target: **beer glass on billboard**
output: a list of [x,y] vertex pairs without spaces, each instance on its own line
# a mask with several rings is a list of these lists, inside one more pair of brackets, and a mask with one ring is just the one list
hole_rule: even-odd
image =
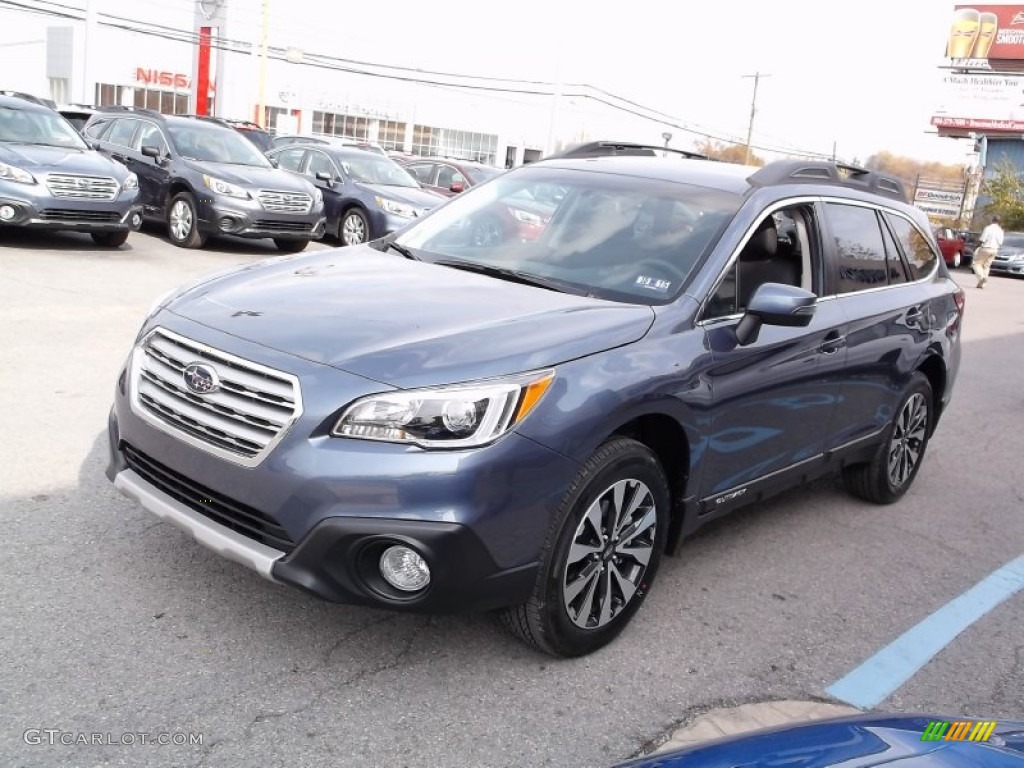
[[970,57],[979,33],[981,15],[978,10],[969,8],[960,8],[955,11],[953,18],[947,50],[947,57],[954,59],[965,59]]
[[998,17],[996,13],[988,12],[981,12],[979,15],[979,30],[971,58],[980,59],[987,59],[992,45],[995,39],[998,28]]

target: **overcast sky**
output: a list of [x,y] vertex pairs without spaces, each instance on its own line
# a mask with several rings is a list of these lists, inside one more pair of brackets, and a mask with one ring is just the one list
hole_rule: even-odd
[[[745,140],[754,80],[745,76],[761,71],[753,143],[831,154],[834,141],[840,158],[864,160],[875,151],[886,150],[927,160],[964,164],[971,153],[967,142],[935,137],[928,120],[941,100],[939,89],[945,42],[954,3],[941,0],[866,0],[843,4],[818,0],[708,2],[636,0],[616,4],[573,0],[431,0],[347,1],[311,0],[270,0],[271,45],[296,46],[311,52],[483,76],[588,83],[678,117],[685,125],[717,135]],[[100,9],[167,25],[190,19],[193,0],[92,0]],[[231,29],[231,37],[250,37],[258,32],[260,0],[227,0],[250,9],[248,29]],[[675,130],[674,145],[684,146],[683,131]],[[67,4],[84,5],[85,0],[63,0]]]

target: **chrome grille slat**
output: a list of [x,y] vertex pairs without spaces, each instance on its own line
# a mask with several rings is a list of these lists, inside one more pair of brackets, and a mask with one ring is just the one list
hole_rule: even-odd
[[305,214],[311,210],[312,204],[312,198],[309,194],[274,190],[259,190],[257,197],[262,207],[269,212]]
[[119,190],[119,184],[114,178],[109,177],[74,174],[63,174],[49,173],[46,178],[46,184],[51,193],[58,198],[99,200],[110,201],[115,198]]
[[236,416],[259,426],[266,426],[276,430],[284,427],[294,410],[290,407],[270,407],[256,400],[248,399],[228,391],[220,391],[200,396],[189,391],[185,385],[181,371],[154,357],[152,363],[142,375],[156,384],[198,405],[223,414]]
[[[187,440],[236,462],[251,465],[257,464],[301,414],[301,398],[295,377],[208,347],[162,329],[157,329],[137,348],[132,364],[132,391],[133,407],[150,422],[174,429]],[[220,387],[209,393],[200,394],[189,389],[184,378],[185,368],[195,362],[205,363],[216,371]]]
[[150,338],[150,346],[156,349],[168,359],[175,361],[176,366],[181,372],[191,362],[202,360],[216,364],[224,364],[230,367],[230,376],[221,377],[235,383],[249,390],[280,398],[281,404],[294,407],[294,392],[290,384],[285,380],[268,377],[254,370],[248,370],[220,355],[215,351],[197,344],[187,346],[183,344],[177,345],[168,338],[157,335]]

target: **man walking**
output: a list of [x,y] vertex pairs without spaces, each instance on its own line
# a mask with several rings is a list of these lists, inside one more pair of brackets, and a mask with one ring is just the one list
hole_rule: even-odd
[[1004,233],[1000,225],[1000,220],[999,216],[993,216],[989,225],[985,227],[981,234],[979,246],[977,247],[972,260],[972,269],[978,279],[977,288],[982,289],[987,282],[990,266],[1003,242],[1004,238]]

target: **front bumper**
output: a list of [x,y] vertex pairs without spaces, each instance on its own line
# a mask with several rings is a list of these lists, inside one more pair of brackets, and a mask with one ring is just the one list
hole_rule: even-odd
[[[224,557],[247,566],[265,578],[298,588],[331,601],[421,612],[478,611],[522,603],[530,597],[551,518],[578,470],[577,464],[514,432],[490,446],[465,451],[425,451],[407,446],[329,437],[326,433],[340,408],[354,399],[381,389],[379,385],[336,370],[235,341],[232,352],[255,362],[292,373],[308,385],[302,391],[303,414],[257,466],[240,466],[178,438],[137,414],[130,400],[129,373],[122,373],[109,423],[109,461],[107,476],[120,491]],[[431,582],[425,590],[410,595],[394,589],[379,576],[379,558],[387,546],[398,543],[414,547],[431,567]],[[206,329],[202,342],[223,350],[227,339]],[[196,339],[196,326],[176,328]]]
[[322,238],[326,230],[326,220],[322,205],[314,205],[310,212],[302,214],[266,211],[257,200],[245,200],[222,197],[203,198],[199,202],[199,230],[207,234],[229,235],[246,238],[270,238],[288,240],[309,240]]
[[1003,261],[996,259],[991,264],[989,269],[990,273],[1010,275],[1024,275],[1024,261]]
[[112,201],[96,201],[65,199],[46,196],[31,197],[27,195],[17,197],[0,193],[0,208],[8,207],[14,210],[14,216],[6,220],[0,217],[0,226],[53,230],[68,230],[86,232],[114,232],[138,230],[142,219],[142,206],[135,202],[137,196],[133,194],[122,194],[120,199]]

